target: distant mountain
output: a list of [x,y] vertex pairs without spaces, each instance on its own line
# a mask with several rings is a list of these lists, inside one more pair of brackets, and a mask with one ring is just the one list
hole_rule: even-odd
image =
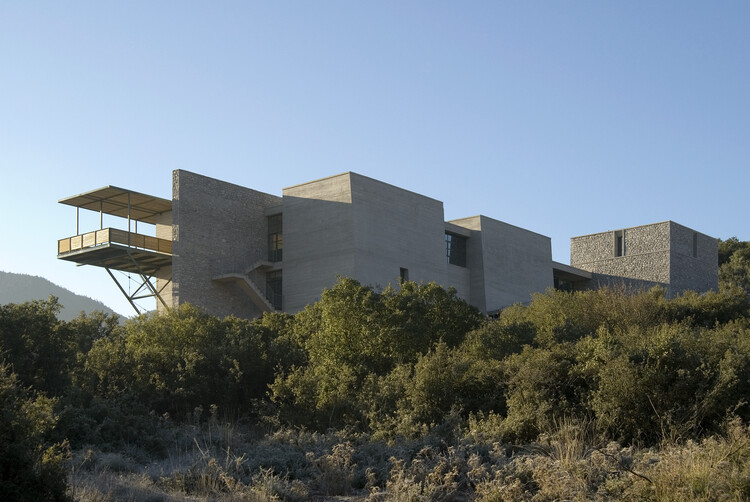
[[65,320],[70,320],[76,317],[83,311],[88,313],[96,310],[115,315],[115,312],[102,303],[88,297],[76,294],[41,277],[0,271],[0,305],[11,303],[22,303],[33,300],[46,300],[51,295],[56,296],[63,307],[58,318]]

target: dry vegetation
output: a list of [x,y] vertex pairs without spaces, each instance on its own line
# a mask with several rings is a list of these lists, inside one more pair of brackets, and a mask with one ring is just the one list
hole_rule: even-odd
[[200,427],[181,426],[175,446],[164,459],[148,460],[143,452],[130,452],[141,459],[122,453],[106,453],[92,449],[78,450],[71,460],[70,493],[75,501],[265,501],[340,500],[363,501],[428,501],[475,500],[480,501],[627,500],[686,501],[748,500],[750,496],[750,431],[737,420],[728,421],[724,433],[698,441],[672,442],[649,448],[624,447],[614,442],[596,445],[591,434],[591,424],[564,420],[536,442],[521,446],[477,441],[475,431],[467,430],[450,445],[432,437],[404,444],[386,444],[363,436],[349,437],[341,433],[321,434],[284,430],[251,441],[233,427],[210,421]]
[[433,284],[406,283],[380,293],[346,278],[322,294],[321,300],[294,316],[274,313],[253,321],[209,316],[191,305],[120,324],[115,317],[97,314],[60,322],[55,299],[0,307],[0,501],[296,501],[307,500],[426,501],[610,500],[697,501],[750,501],[750,280],[750,245],[728,240],[723,260],[734,267],[720,292],[666,299],[662,289],[639,292],[605,290],[570,293],[552,291],[535,296],[529,305],[508,307],[495,319],[487,319],[455,295]]

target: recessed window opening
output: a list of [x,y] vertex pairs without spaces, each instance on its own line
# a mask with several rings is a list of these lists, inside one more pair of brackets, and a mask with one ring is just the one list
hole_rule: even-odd
[[409,280],[409,273],[407,268],[400,267],[400,282],[404,282]]
[[269,301],[276,310],[282,310],[282,272],[280,269],[275,271],[270,271],[266,273],[266,296]]
[[446,232],[445,236],[446,242],[446,249],[447,263],[463,267],[466,267],[466,244],[467,238],[462,236]]
[[614,233],[615,247],[614,254],[616,257],[620,257],[625,256],[625,250],[626,252],[625,243],[625,230],[619,230]]
[[697,257],[698,255],[698,236],[697,232],[693,232],[693,240],[692,245],[693,243],[692,251],[693,257]]
[[282,262],[283,242],[282,214],[269,216],[267,220],[268,226],[268,260],[271,262]]

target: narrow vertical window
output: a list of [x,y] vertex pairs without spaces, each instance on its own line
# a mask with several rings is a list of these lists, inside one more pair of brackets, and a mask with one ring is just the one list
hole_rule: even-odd
[[282,214],[268,216],[268,260],[272,262],[278,262],[282,261],[283,241]]
[[698,236],[697,232],[693,232],[693,243],[692,251],[693,257],[697,257],[698,255]]
[[270,271],[266,273],[266,296],[269,301],[276,310],[282,310],[282,270],[277,270],[275,271]]
[[617,257],[625,256],[625,230],[619,230],[614,233],[615,242],[615,246],[614,255]]

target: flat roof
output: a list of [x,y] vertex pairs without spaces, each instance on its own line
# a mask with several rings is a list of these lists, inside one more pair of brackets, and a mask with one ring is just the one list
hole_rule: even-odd
[[172,201],[166,199],[137,192],[113,186],[107,186],[101,188],[70,197],[65,198],[58,201],[60,203],[80,208],[112,215],[152,224],[155,224],[158,215],[172,210]]
[[573,281],[589,280],[593,278],[592,272],[554,261],[552,262],[553,268],[553,275],[562,279]]

